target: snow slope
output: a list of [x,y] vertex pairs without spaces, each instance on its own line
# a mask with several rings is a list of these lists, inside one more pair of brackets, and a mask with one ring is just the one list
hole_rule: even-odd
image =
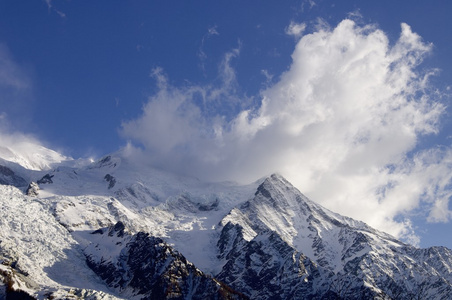
[[76,289],[80,293],[87,293],[82,290],[96,290],[102,298],[111,299],[105,286],[86,265],[85,258],[82,254],[77,243],[68,231],[56,221],[49,208],[48,204],[42,201],[24,196],[22,192],[15,187],[0,185],[1,200],[0,221],[0,256],[4,270],[8,266],[12,267],[17,274],[26,274],[27,280],[15,279],[14,287],[19,288],[42,298],[45,294],[52,293],[63,295],[74,293]]
[[49,170],[52,166],[63,162],[72,160],[72,159],[64,156],[57,152],[32,142],[24,140],[22,141],[16,141],[13,143],[8,143],[8,141],[3,141],[2,145],[0,145],[0,158],[7,161],[16,163],[25,168],[31,170]]

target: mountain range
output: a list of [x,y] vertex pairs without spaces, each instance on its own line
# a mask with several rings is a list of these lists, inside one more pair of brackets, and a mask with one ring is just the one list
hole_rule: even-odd
[[279,174],[273,174],[246,185],[229,182],[212,183],[159,170],[138,161],[121,150],[97,161],[73,160],[41,146],[38,152],[25,155],[16,149],[0,147],[0,298],[11,299],[452,299],[452,250],[444,247],[416,248],[361,222],[335,213],[310,200]]

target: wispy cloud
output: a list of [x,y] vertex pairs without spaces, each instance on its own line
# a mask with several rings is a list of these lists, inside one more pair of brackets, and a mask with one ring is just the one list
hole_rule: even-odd
[[33,170],[46,170],[51,168],[56,163],[72,160],[72,158],[66,157],[55,151],[46,148],[35,136],[16,131],[11,131],[11,128],[5,128],[0,115],[0,159],[4,159],[10,162],[16,163],[26,168]]
[[292,21],[286,29],[286,31],[285,29],[286,34],[293,36],[298,39],[299,38],[301,37],[306,28],[306,24],[304,23],[296,23]]
[[207,55],[204,50],[204,46],[205,42],[213,36],[219,35],[219,33],[217,30],[217,26],[211,26],[213,27],[209,27],[206,34],[202,37],[200,46],[198,51],[198,55],[200,62],[200,67],[204,72],[205,70],[205,62],[208,56]]
[[30,127],[32,109],[30,108],[33,100],[32,93],[32,81],[28,70],[16,62],[6,45],[0,44],[0,158],[15,162],[27,168],[34,169],[44,169],[50,167],[52,162],[59,162],[68,159],[54,151],[45,148],[41,142],[34,136],[30,134],[25,134],[20,131]]
[[[230,62],[239,55],[240,51],[238,47],[225,54],[219,66],[219,77],[220,83],[206,86],[193,86],[175,87],[169,84],[166,74],[160,67],[152,70],[151,75],[156,81],[159,89],[158,93],[149,98],[149,102],[143,106],[143,115],[138,119],[123,123],[121,132],[125,137],[138,141],[157,157],[160,157],[163,164],[170,163],[165,166],[175,170],[180,162],[178,159],[185,155],[198,157],[197,148],[201,145],[194,142],[197,141],[208,146],[212,138],[220,137],[227,123],[236,116],[229,113],[242,109],[243,98],[238,98],[235,94],[237,85],[235,71]],[[212,159],[217,160],[216,156],[212,154]],[[175,160],[170,157],[176,155]]]
[[348,13],[348,18],[354,20],[362,20],[363,18],[363,17],[359,9],[357,9],[353,11]]
[[6,45],[0,43],[0,113],[3,125],[7,122],[20,123],[26,124],[29,121],[31,112],[30,105],[33,99],[31,94],[32,92],[32,81],[30,78],[29,71],[15,61]]
[[49,12],[52,11],[53,11],[58,14],[61,18],[66,18],[66,14],[63,12],[59,10],[52,5],[52,1],[55,1],[53,0],[45,0],[45,2],[47,5]]
[[0,44],[0,86],[4,88],[12,88],[21,90],[30,88],[31,84],[24,71],[18,64],[14,62],[9,50],[4,44]]
[[269,71],[264,69],[262,71],[261,69],[261,74],[266,78],[266,82],[265,82],[267,85],[271,83],[273,79],[273,75],[269,73]]
[[315,32],[301,36],[292,55],[292,65],[275,84],[260,92],[258,105],[246,98],[247,107],[234,106],[226,111],[216,108],[224,108],[228,99],[241,99],[231,84],[235,82],[235,73],[229,61],[238,54],[233,51],[224,56],[224,66],[220,69],[223,87],[203,86],[173,87],[168,84],[160,70],[157,77],[161,90],[150,98],[139,118],[123,123],[122,132],[124,136],[143,145],[152,164],[211,180],[229,179],[243,181],[250,181],[275,171],[283,174],[311,198],[340,213],[363,220],[371,225],[413,242],[417,241],[407,214],[422,206],[427,208],[429,221],[447,221],[451,219],[448,188],[451,182],[450,148],[416,151],[420,136],[438,133],[438,122],[445,109],[429,82],[431,72],[421,73],[417,67],[433,47],[425,42],[404,23],[397,43],[390,44],[385,33],[374,26],[359,26],[350,20],[343,20],[335,29],[321,24]]
[[301,11],[303,12],[305,11],[305,7],[308,6],[309,6],[308,8],[309,10],[313,8],[313,7],[317,5],[315,1],[311,0],[303,0],[301,4]]

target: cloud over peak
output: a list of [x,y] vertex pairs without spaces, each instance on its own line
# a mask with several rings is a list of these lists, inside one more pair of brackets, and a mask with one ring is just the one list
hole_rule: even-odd
[[[150,161],[154,165],[212,180],[228,179],[250,181],[275,171],[279,171],[311,198],[336,211],[365,221],[371,225],[399,236],[411,237],[416,242],[409,220],[396,221],[396,217],[426,204],[430,212],[429,221],[450,220],[451,214],[447,207],[449,196],[445,189],[451,178],[446,173],[450,168],[442,163],[449,160],[450,149],[420,151],[416,148],[420,136],[437,132],[439,119],[445,108],[429,88],[431,72],[421,73],[417,67],[433,47],[425,42],[404,23],[398,41],[391,45],[385,33],[372,25],[360,26],[348,18],[329,30],[325,27],[301,37],[305,27],[300,24],[291,23],[285,32],[301,36],[292,55],[292,65],[273,85],[260,92],[257,106],[230,87],[237,82],[229,60],[239,53],[231,52],[226,55],[221,69],[222,85],[176,87],[165,83],[143,108],[142,116],[122,124],[122,135],[144,146]],[[246,105],[235,105],[242,99]],[[433,183],[437,188],[430,189]]]

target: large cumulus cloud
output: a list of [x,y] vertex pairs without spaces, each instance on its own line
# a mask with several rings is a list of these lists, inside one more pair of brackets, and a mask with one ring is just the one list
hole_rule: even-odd
[[[236,83],[234,71],[230,66],[230,60],[239,55],[239,48],[226,54],[220,72],[223,76],[223,85],[175,87],[169,84],[161,69],[153,72],[159,83],[159,91],[144,105],[142,115],[136,119],[122,123],[122,135],[144,146],[144,155],[153,165],[211,180],[227,180],[250,181],[272,172],[280,172],[312,199],[340,213],[363,220],[380,229],[416,242],[407,213],[422,207],[427,208],[429,221],[448,221],[452,217],[448,207],[450,192],[450,162],[452,154],[449,148],[419,150],[419,138],[425,135],[437,133],[439,120],[446,108],[441,104],[439,93],[429,84],[429,78],[436,70],[420,72],[418,67],[424,57],[430,53],[432,46],[426,43],[406,24],[402,24],[400,36],[394,43],[390,43],[386,34],[373,25],[359,26],[347,18],[334,28],[319,26],[315,32],[300,37],[292,55],[292,64],[276,83],[262,91],[251,100],[242,98],[245,107],[237,105],[240,99],[235,90]],[[291,24],[291,28],[305,28],[304,24]]]

